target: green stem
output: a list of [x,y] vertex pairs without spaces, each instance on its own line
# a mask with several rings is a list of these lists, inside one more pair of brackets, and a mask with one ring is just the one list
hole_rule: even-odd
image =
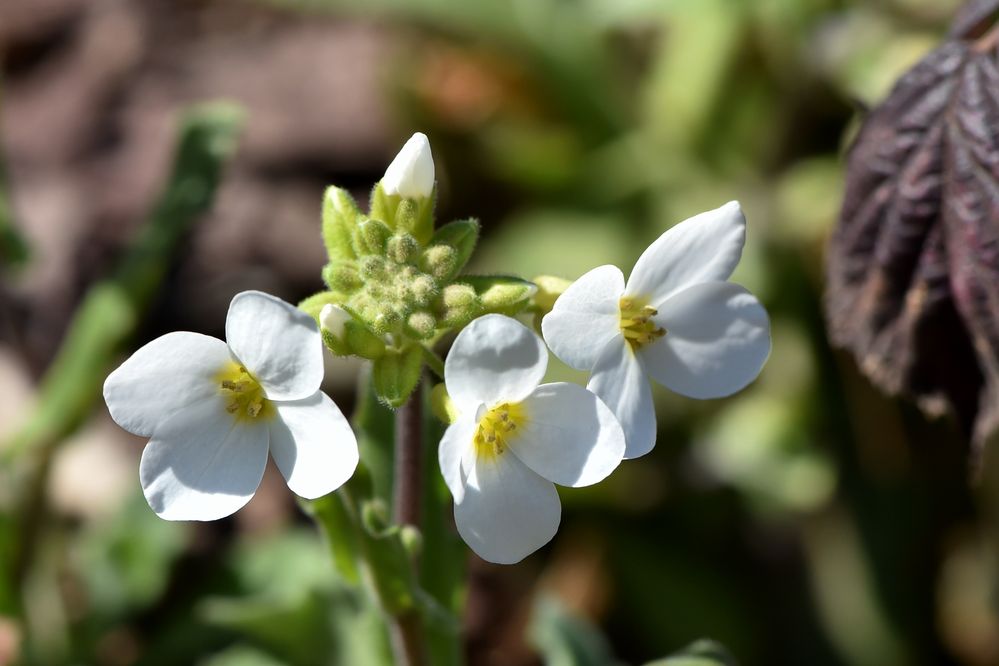
[[428,367],[439,379],[443,381],[445,372],[444,367],[444,362],[433,350],[426,346],[423,346],[423,357]]

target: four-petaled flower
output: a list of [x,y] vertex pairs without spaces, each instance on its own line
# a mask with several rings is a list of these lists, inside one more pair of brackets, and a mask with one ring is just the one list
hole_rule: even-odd
[[113,419],[127,431],[150,438],[140,461],[140,482],[150,506],[160,517],[171,520],[214,520],[231,514],[247,503],[261,482],[269,450],[291,490],[304,498],[316,498],[335,490],[353,474],[358,462],[358,447],[354,434],[338,407],[320,389],[324,371],[321,336],[313,319],[282,300],[260,292],[245,291],[232,298],[226,321],[226,342],[193,332],[171,332],[141,347],[105,380],[104,397]]
[[460,415],[442,437],[439,449],[440,469],[454,499],[455,522],[462,538],[482,558],[495,563],[516,563],[548,542],[554,536],[560,521],[561,505],[553,482],[577,488],[601,481],[619,465],[625,450],[624,433],[608,407],[594,394],[577,385],[564,383],[540,384],[547,367],[547,350],[539,337],[517,321],[503,315],[487,315],[472,322],[457,337],[445,361],[446,389]]
[[595,268],[578,279],[559,298],[542,322],[543,336],[555,355],[572,367],[593,373],[587,386],[614,411],[627,436],[627,459],[647,454],[655,445],[656,421],[650,386],[646,375],[679,394],[701,399],[727,396],[743,388],[758,375],[770,352],[770,329],[768,315],[756,298],[742,287],[727,281],[738,263],[745,240],[745,220],[738,202],[731,202],[718,209],[697,215],[669,229],[640,256],[626,285],[620,269],[610,265]]

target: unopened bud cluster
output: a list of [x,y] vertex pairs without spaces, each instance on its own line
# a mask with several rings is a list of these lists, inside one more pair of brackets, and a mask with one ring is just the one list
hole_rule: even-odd
[[322,274],[328,290],[304,301],[300,306],[319,320],[326,345],[337,355],[355,355],[374,360],[373,379],[377,392],[390,405],[402,404],[418,381],[423,362],[422,345],[429,345],[445,332],[462,327],[475,318],[493,311],[512,315],[525,307],[536,290],[531,282],[504,276],[458,276],[472,255],[480,231],[476,220],[459,220],[434,229],[433,212],[435,197],[433,164],[426,137],[414,134],[373,190],[368,213],[362,212],[348,192],[338,187],[329,187],[324,196],[322,229],[329,260]]

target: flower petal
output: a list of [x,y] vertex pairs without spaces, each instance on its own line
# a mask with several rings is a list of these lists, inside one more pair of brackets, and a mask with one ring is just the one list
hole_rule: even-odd
[[352,476],[358,464],[359,454],[356,438],[348,422],[336,404],[324,392],[318,391],[311,397],[295,401],[273,402],[278,416],[269,423],[271,454],[291,490],[302,498],[315,499],[336,490]]
[[164,423],[179,411],[219,394],[219,386],[215,377],[231,360],[229,349],[223,341],[204,335],[188,332],[173,332],[147,343],[107,377],[102,391],[110,413],[116,423],[133,434],[151,437],[159,424]]
[[538,386],[547,368],[547,351],[542,340],[532,331],[512,318],[496,314],[489,314],[475,320],[462,330],[455,340],[445,362],[445,382],[448,393],[462,413],[474,412],[480,403],[491,406],[501,402],[519,402]]
[[144,450],[140,462],[140,482],[149,505],[160,517],[169,520],[213,520],[228,516],[246,504],[253,495],[262,477],[267,460],[268,428],[260,423],[238,421],[226,412],[223,398],[219,396],[195,404],[157,426],[155,434]]
[[739,261],[745,240],[745,218],[738,202],[733,201],[717,209],[696,215],[672,227],[659,237],[639,258],[627,283],[626,295],[650,298],[650,305],[656,307],[672,295],[693,284],[712,281],[723,281],[729,278]]
[[655,321],[667,331],[665,336],[638,351],[646,372],[657,381],[673,391],[694,398],[713,398],[726,396],[741,390],[758,375],[768,356],[771,348],[769,320],[766,311],[755,297],[739,285],[725,282],[714,282],[695,285],[675,295],[660,306]]
[[611,338],[620,334],[620,316],[619,301],[624,291],[624,276],[616,266],[606,265],[589,271],[573,283],[556,301],[552,310],[542,319],[542,330],[546,342],[554,354],[567,364],[579,370],[590,370],[596,362],[598,355]]
[[626,440],[625,459],[632,459],[646,454],[654,448],[657,432],[656,419],[650,384],[641,365],[629,346],[623,340],[613,341],[606,346],[594,368],[586,388],[594,393],[607,405],[617,418],[623,429]]
[[468,459],[472,452],[472,444],[477,426],[477,421],[472,413],[465,413],[447,428],[440,442],[438,452],[438,460],[442,476],[456,503],[460,503],[463,499],[465,482],[461,464]]
[[479,456],[469,467],[463,499],[455,504],[454,514],[457,528],[463,539],[480,558],[499,564],[516,563],[551,540],[560,524],[561,506],[554,485],[531,470],[513,454],[507,452],[494,457]]
[[544,478],[561,485],[577,487],[590,485],[607,477],[620,463],[625,452],[625,435],[614,414],[595,394],[575,384],[553,383],[540,386],[521,403],[526,415],[526,422],[508,442],[509,448],[532,470]]
[[319,388],[324,372],[321,335],[313,318],[282,300],[259,291],[245,291],[232,298],[226,322],[226,335],[228,345],[241,364],[259,381],[269,399],[276,400],[297,400],[312,396]]

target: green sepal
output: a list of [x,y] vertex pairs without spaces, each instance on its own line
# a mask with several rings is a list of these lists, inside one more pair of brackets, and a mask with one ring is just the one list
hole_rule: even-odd
[[350,350],[345,341],[337,337],[327,329],[323,328],[321,331],[321,336],[324,344],[334,355],[344,357],[352,355]]
[[320,313],[323,307],[328,304],[333,304],[340,305],[346,300],[343,295],[333,291],[324,291],[315,294],[299,302],[297,308],[309,315],[320,325],[319,318]]
[[392,408],[398,408],[405,403],[419,382],[423,361],[423,355],[419,345],[412,345],[402,350],[387,350],[383,356],[375,360],[372,370],[372,377],[373,387],[379,399]]
[[495,313],[510,315],[518,314],[528,306],[532,297],[537,291],[537,287],[533,282],[510,276],[464,276],[461,281],[473,287],[482,305],[482,314]]
[[[439,228],[433,236],[423,257],[424,270],[445,282],[454,278],[464,267],[471,257],[477,243],[480,231],[480,223],[474,219],[468,219],[451,222]],[[436,246],[444,246],[454,249],[453,253],[433,252]]]
[[390,195],[385,192],[381,183],[379,181],[373,188],[370,196],[369,213],[369,217],[382,221],[387,225],[394,230],[395,226],[396,209],[397,209],[402,198],[397,195]]
[[339,356],[357,356],[371,360],[379,358],[385,353],[385,344],[383,339],[357,318],[357,315],[348,308],[344,308],[340,302],[334,302],[349,313],[352,318],[344,322],[342,334],[336,335],[320,323],[323,342],[333,353]]
[[338,261],[356,259],[357,253],[353,244],[353,236],[358,224],[360,213],[355,201],[347,191],[335,186],[329,186],[324,193],[322,209],[322,235],[330,261],[334,263]]
[[344,337],[347,348],[355,355],[371,360],[377,359],[384,355],[386,347],[382,338],[370,330],[366,325],[359,321],[353,320],[345,323]]

